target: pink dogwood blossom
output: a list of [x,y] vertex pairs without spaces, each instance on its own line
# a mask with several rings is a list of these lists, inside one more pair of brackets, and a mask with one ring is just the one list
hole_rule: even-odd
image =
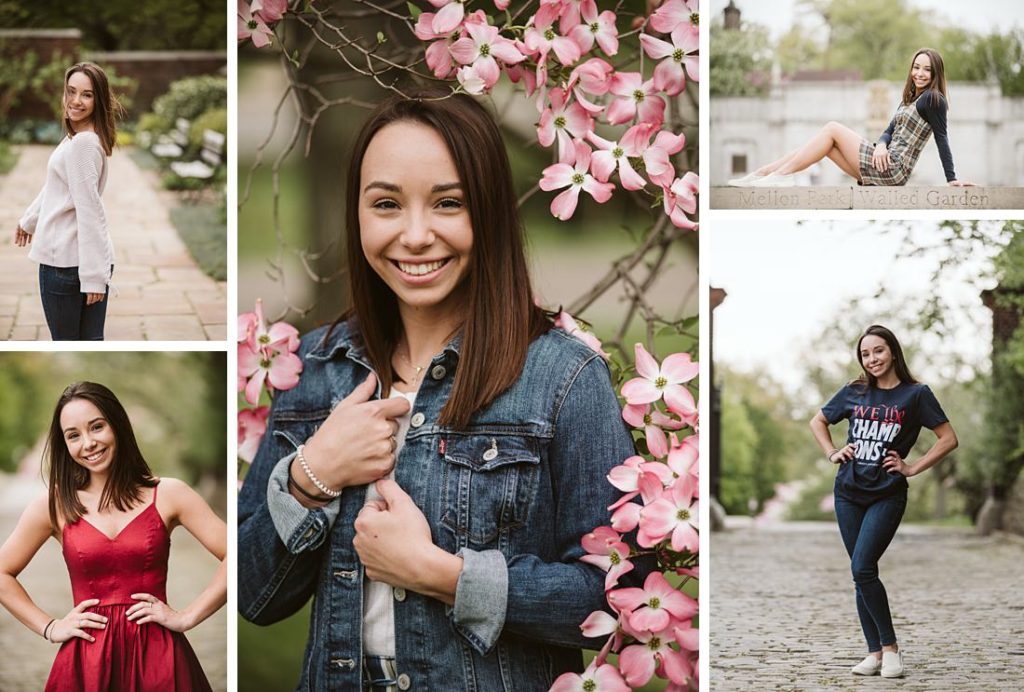
[[[583,53],[591,51],[595,41],[604,53],[609,56],[617,55],[619,44],[618,34],[615,23],[617,17],[613,11],[607,10],[599,14],[595,3],[592,1],[581,5],[579,11],[583,18],[583,22],[578,24],[571,29],[569,35],[580,47]],[[563,33],[567,30],[562,28]]]
[[617,584],[620,577],[634,569],[634,564],[629,560],[630,554],[630,547],[621,540],[621,536],[609,527],[599,527],[584,536],[581,540],[581,544],[588,554],[578,558],[582,561],[596,566],[606,572],[605,591],[609,590]]
[[556,88],[547,93],[551,106],[542,112],[537,130],[538,140],[543,147],[550,147],[557,137],[558,145],[558,156],[560,163],[574,158],[573,140],[585,137],[593,128],[593,120],[581,105],[572,101],[571,93],[562,89]]
[[663,496],[642,509],[640,525],[644,540],[638,538],[638,542],[645,547],[651,547],[670,535],[672,548],[676,553],[685,550],[694,554],[699,551],[699,501],[694,498],[695,486],[694,479],[687,475],[679,478]]
[[672,586],[661,572],[652,572],[647,577],[642,588],[631,587],[619,589],[609,592],[608,601],[619,612],[625,614],[625,619],[633,630],[655,632],[663,631],[675,622],[686,621],[696,616],[698,611],[697,602]]
[[697,205],[696,199],[699,189],[699,179],[696,173],[688,172],[681,178],[676,179],[669,188],[663,189],[664,195],[663,201],[665,213],[669,215],[672,222],[677,227],[689,230],[696,230],[697,226],[687,215],[695,213]]
[[653,73],[654,87],[672,96],[681,93],[685,87],[687,74],[694,81],[699,81],[699,58],[696,54],[699,48],[699,36],[685,30],[672,32],[672,44],[646,34],[640,34],[640,41],[647,55],[653,59],[660,60]]
[[650,24],[658,33],[669,34],[681,28],[686,31],[696,34],[699,33],[699,29],[697,17],[699,0],[669,0],[658,8],[650,18]]
[[633,127],[622,138],[622,143],[637,155],[644,160],[644,168],[650,180],[663,188],[670,187],[675,177],[675,171],[670,157],[682,150],[685,145],[685,136],[681,133],[677,135],[665,130],[658,131],[653,143],[649,142],[651,134],[656,128],[649,125],[645,127]]
[[539,62],[545,61],[549,52],[554,52],[559,62],[563,65],[568,66],[578,62],[584,50],[575,39],[570,36],[559,35],[552,26],[555,16],[550,13],[543,14],[539,11],[534,18],[534,26],[527,29],[524,38],[524,44],[529,54],[537,56]]
[[469,36],[461,38],[454,42],[449,49],[452,56],[462,65],[472,65],[476,75],[483,80],[485,89],[491,89],[497,82],[500,76],[500,70],[497,60],[501,60],[506,66],[522,62],[526,58],[517,50],[513,41],[499,35],[499,28],[485,24],[467,22],[466,27]]
[[575,163],[571,165],[567,163],[559,163],[545,168],[539,186],[543,191],[551,191],[565,187],[569,188],[555,197],[550,208],[553,215],[560,220],[571,218],[577,206],[580,190],[586,191],[599,203],[607,202],[614,190],[614,185],[597,181],[589,172],[591,150],[585,143],[578,141],[574,144],[575,156]]
[[639,632],[636,636],[638,643],[627,647],[620,654],[619,667],[627,683],[633,688],[643,686],[649,681],[656,671],[660,671],[674,683],[682,686],[693,673],[693,667],[688,656],[682,652],[673,649],[670,645],[673,640],[674,628],[666,628],[660,631]]
[[665,430],[677,430],[686,425],[683,421],[669,416],[649,404],[628,405],[623,408],[622,417],[629,424],[635,428],[644,430],[645,436],[649,451],[654,457],[659,459],[668,455],[670,450],[668,439]]
[[238,412],[238,456],[247,463],[252,463],[261,441],[266,431],[267,421],[270,411],[269,406],[260,406],[253,409],[243,409]]
[[635,350],[636,371],[640,376],[627,381],[622,387],[621,392],[629,404],[641,404],[652,403],[663,398],[671,411],[685,412],[694,408],[693,395],[682,385],[697,376],[699,369],[698,363],[692,362],[690,354],[680,353],[669,355],[661,365],[646,351],[642,344],[636,343]]
[[250,38],[256,48],[261,48],[271,44],[274,37],[274,33],[259,15],[254,13],[250,4],[242,0],[238,0],[237,9],[237,25],[238,39],[240,43]]
[[429,0],[427,1],[439,11],[432,18],[431,23],[431,27],[436,34],[446,34],[452,32],[462,23],[465,16],[465,8],[463,4],[463,0]]
[[642,76],[639,72],[618,72],[611,79],[610,92],[620,97],[612,102],[607,111],[607,121],[612,124],[622,124],[638,116],[640,123],[650,123],[659,129],[663,123],[666,104],[654,87],[653,80],[643,81]]
[[257,14],[261,19],[269,25],[278,22],[283,16],[288,8],[288,0],[253,0],[251,7],[253,14]]
[[582,674],[572,673],[565,673],[558,677],[550,688],[549,692],[629,692],[630,688],[623,679],[620,673],[613,665],[605,663],[599,665],[595,658]]
[[262,301],[257,299],[255,312],[238,315],[238,391],[245,391],[246,400],[253,405],[257,404],[264,384],[271,390],[287,390],[297,385],[299,374],[303,368],[302,362],[294,353],[299,347],[298,331],[290,324],[278,322],[268,326],[263,314]]
[[643,130],[649,130],[650,126],[646,124],[642,124],[633,127],[625,133],[618,143],[601,138],[591,131],[586,137],[599,148],[593,155],[591,169],[595,177],[602,182],[607,182],[613,172],[617,170],[623,188],[629,190],[638,190],[643,188],[647,182],[635,170],[630,162],[630,157],[637,157],[640,153],[634,142],[633,132],[638,129]]

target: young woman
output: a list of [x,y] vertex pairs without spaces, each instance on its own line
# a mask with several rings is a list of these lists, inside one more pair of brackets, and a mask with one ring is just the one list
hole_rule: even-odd
[[[929,386],[917,382],[910,373],[899,342],[889,329],[876,324],[868,328],[858,341],[857,356],[863,374],[842,388],[815,416],[810,423],[815,438],[831,462],[839,465],[834,491],[836,516],[844,544],[851,558],[858,613],[870,655],[852,669],[853,674],[899,677],[904,673],[902,653],[896,639],[885,588],[878,577],[878,561],[893,538],[907,505],[907,478],[925,472],[957,447],[957,436]],[[938,438],[929,450],[912,464],[906,461],[922,427],[931,429]],[[844,419],[850,420],[847,443],[839,449],[834,446],[829,427]]]
[[111,93],[106,75],[100,67],[85,61],[71,66],[65,74],[63,100],[65,137],[50,157],[44,186],[19,222],[14,243],[22,247],[31,244],[29,257],[39,264],[40,293],[47,324],[53,340],[102,340],[106,313],[106,300],[114,262],[113,246],[109,236],[101,197],[107,181],[107,160],[115,144],[115,115],[121,110]]
[[582,669],[580,622],[604,604],[604,574],[581,561],[580,537],[607,520],[607,508],[617,498],[605,475],[634,452],[603,360],[593,350],[557,328],[533,302],[510,168],[499,130],[485,109],[468,96],[426,90],[413,98],[388,100],[369,117],[356,142],[347,180],[347,252],[353,308],[344,320],[306,335],[299,351],[306,367],[296,388],[277,393],[263,441],[239,499],[239,604],[243,616],[258,624],[270,624],[295,612],[315,595],[300,689],[546,690],[561,672]]
[[734,186],[773,187],[794,185],[795,174],[828,157],[845,173],[864,185],[905,185],[925,144],[933,132],[947,182],[952,186],[972,185],[957,179],[947,137],[947,88],[942,58],[937,51],[923,47],[914,55],[902,95],[902,101],[888,127],[874,145],[851,129],[837,122],[829,122],[805,145],[741,178],[730,180],[728,184]]
[[[226,601],[226,527],[196,492],[180,480],[154,478],[137,444],[129,418],[115,395],[103,385],[83,381],[69,386],[59,398],[48,434],[46,452],[49,463],[49,490],[31,503],[0,550],[0,601],[18,620],[50,642],[60,645],[45,690],[85,692],[163,690],[210,690],[209,684],[184,634],[220,608]],[[186,608],[178,612],[167,603],[166,588],[170,534],[178,524],[184,527],[222,562],[209,586]],[[50,616],[34,603],[16,577],[50,536],[60,542],[70,576],[75,606],[63,617]]]

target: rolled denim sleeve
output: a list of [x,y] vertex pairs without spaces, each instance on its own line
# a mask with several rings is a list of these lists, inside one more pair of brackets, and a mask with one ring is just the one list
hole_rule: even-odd
[[280,460],[272,470],[267,487],[267,502],[270,515],[278,534],[290,553],[295,554],[319,548],[328,537],[339,512],[340,500],[334,499],[323,507],[311,509],[305,507],[288,491],[288,478],[290,471],[290,466],[296,455],[293,453]]
[[541,642],[575,648],[597,647],[601,642],[584,638],[579,626],[594,610],[609,610],[604,595],[604,572],[578,559],[585,554],[579,542],[585,533],[610,522],[608,507],[621,495],[606,479],[610,470],[635,453],[634,441],[624,423],[605,362],[595,355],[577,368],[556,408],[555,430],[548,452],[555,503],[551,530],[557,559],[553,560],[532,554],[517,554],[506,560],[500,551],[462,551],[464,567],[458,583],[452,622],[472,647],[485,656],[496,643],[500,632],[506,631]]
[[463,560],[463,567],[457,583],[455,601],[451,613],[452,622],[455,628],[478,651],[485,653],[494,646],[504,626],[508,591],[508,568],[504,555],[498,550],[476,551],[466,548],[457,553]]

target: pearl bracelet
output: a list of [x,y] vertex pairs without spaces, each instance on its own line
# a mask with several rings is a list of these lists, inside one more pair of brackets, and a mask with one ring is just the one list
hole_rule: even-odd
[[328,487],[313,473],[306,460],[303,453],[304,445],[299,445],[296,451],[296,457],[299,461],[301,467],[308,478],[321,492],[333,498],[337,498],[342,494],[340,490],[335,490]]

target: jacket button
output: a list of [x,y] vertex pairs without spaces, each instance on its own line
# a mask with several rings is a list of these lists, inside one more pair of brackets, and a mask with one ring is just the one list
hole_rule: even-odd
[[425,417],[422,412],[418,412],[412,416],[410,423],[413,428],[417,428],[423,425],[425,421]]
[[354,659],[344,658],[340,658],[338,659],[332,659],[331,663],[343,669],[351,670],[355,668],[355,663]]
[[397,685],[400,690],[407,690],[411,688],[411,680],[409,676],[403,673],[397,677]]
[[435,380],[440,380],[444,378],[446,374],[446,370],[444,366],[440,365],[436,365],[431,371],[431,377]]
[[403,602],[406,598],[406,592],[404,588],[400,587],[393,588],[393,594],[396,601]]

